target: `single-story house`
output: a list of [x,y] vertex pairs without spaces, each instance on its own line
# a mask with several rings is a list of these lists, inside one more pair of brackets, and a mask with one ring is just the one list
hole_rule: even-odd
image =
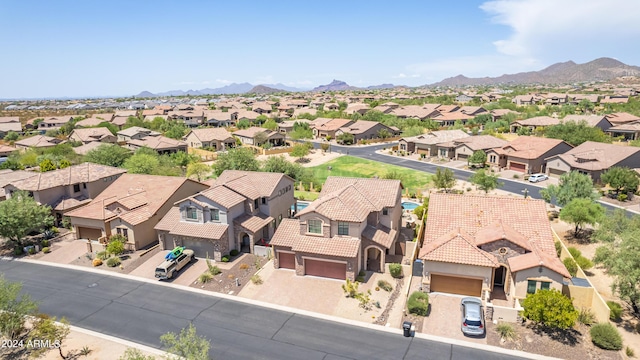
[[465,131],[459,130],[439,130],[411,137],[403,138],[399,140],[399,150],[411,153],[425,154],[425,156],[430,157],[438,156],[443,157],[448,157],[450,156],[448,151],[439,153],[437,144],[446,143],[456,140],[469,137],[469,136]]
[[584,122],[590,127],[596,127],[606,132],[612,125],[605,115],[566,115],[562,120],[562,122],[567,122],[572,121],[576,123]]
[[79,142],[86,144],[91,142],[112,143],[117,143],[117,137],[110,132],[110,130],[105,127],[98,127],[96,128],[84,128],[74,129],[69,136],[69,140]]
[[[242,144],[257,146],[261,146],[265,142],[270,142],[274,146],[280,146],[284,145],[285,141],[284,140],[285,138],[283,134],[278,132],[269,130],[264,128],[256,127],[251,127],[246,129],[236,131],[232,133],[234,137],[235,136],[240,140]],[[264,134],[264,140],[256,139],[257,134]]]
[[236,141],[230,132],[223,128],[201,128],[197,129],[192,129],[183,139],[190,147],[197,148],[205,148],[212,149],[216,151],[222,151],[226,149],[235,147]]
[[43,135],[36,135],[31,137],[22,139],[15,142],[14,145],[19,149],[40,148],[53,147],[63,142],[62,140],[56,138]]
[[161,134],[152,130],[140,127],[135,126],[117,132],[117,142],[126,142],[132,140],[137,140],[142,139],[146,137],[151,137],[160,136]]
[[183,141],[170,138],[163,136],[149,136],[139,139],[135,139],[127,141],[127,147],[132,150],[136,150],[142,147],[147,147],[156,151],[160,154],[166,154],[175,153],[180,151],[187,152],[188,148],[187,143]]
[[559,119],[547,116],[539,116],[531,118],[528,119],[515,121],[511,123],[510,128],[510,133],[515,133],[522,127],[527,127],[530,131],[534,131],[537,128],[543,128],[554,125],[560,124],[561,121]]
[[531,136],[520,136],[501,148],[495,148],[487,151],[487,164],[499,170],[505,169],[518,171],[529,174],[536,173],[545,172],[546,159],[551,156],[564,153],[570,150],[572,146],[562,140]]
[[380,138],[379,133],[385,130],[389,138],[398,135],[400,132],[396,129],[390,127],[379,122],[373,121],[358,120],[358,121],[340,128],[335,133],[336,137],[344,133],[352,134],[354,137],[354,142],[369,139],[375,139]]
[[472,156],[474,152],[481,150],[486,153],[489,149],[505,147],[509,142],[490,135],[479,135],[475,136],[471,136],[455,140],[452,141],[455,149],[455,160],[465,160]]
[[349,119],[338,119],[318,118],[310,122],[310,126],[313,130],[314,138],[325,138],[330,137],[335,139],[336,135],[336,131],[341,128],[351,125],[355,122]]

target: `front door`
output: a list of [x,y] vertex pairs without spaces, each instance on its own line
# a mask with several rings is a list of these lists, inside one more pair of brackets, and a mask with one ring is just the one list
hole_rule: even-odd
[[502,266],[501,266],[495,270],[494,277],[494,285],[497,286],[503,286],[504,284],[505,272],[505,268]]

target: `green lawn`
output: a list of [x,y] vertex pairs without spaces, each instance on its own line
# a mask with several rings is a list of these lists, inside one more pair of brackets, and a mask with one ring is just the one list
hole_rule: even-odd
[[313,201],[317,199],[319,195],[319,193],[318,192],[314,192],[304,191],[295,190],[294,193],[295,198],[298,199],[309,201]]
[[[328,176],[336,176],[370,178],[377,176],[381,178],[389,171],[393,170],[401,174],[403,186],[411,192],[418,190],[425,190],[431,179],[431,175],[427,173],[406,168],[350,156],[341,156],[322,165],[311,167],[315,181],[313,182],[323,184],[326,180]],[[327,170],[330,165],[332,170]]]

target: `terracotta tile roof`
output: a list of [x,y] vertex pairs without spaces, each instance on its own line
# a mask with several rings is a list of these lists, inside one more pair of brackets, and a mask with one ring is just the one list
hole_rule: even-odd
[[107,128],[103,127],[96,128],[84,128],[74,129],[70,135],[69,138],[74,134],[83,142],[98,142],[105,138],[111,137],[115,140],[115,136]]
[[20,123],[19,117],[0,117],[0,123],[16,123],[14,122]]
[[116,111],[114,116],[118,117],[122,117],[137,116],[137,110],[119,110],[117,111]]
[[572,277],[564,265],[556,255],[545,252],[538,249],[535,245],[532,252],[523,255],[510,258],[507,260],[511,271],[516,272],[521,270],[533,268],[538,266],[542,266],[554,271],[568,278]]
[[13,171],[9,169],[0,170],[0,197],[6,196],[4,186],[13,182],[32,177],[38,174],[30,171],[23,171],[21,170]]
[[406,106],[400,107],[391,111],[391,113],[399,117],[408,118],[414,118],[425,119],[434,117],[440,115],[440,114],[435,107],[429,107],[414,105],[410,105]]
[[341,119],[335,118],[337,119],[329,119],[329,121],[322,122],[317,124],[314,120],[312,123],[315,128],[322,131],[334,131],[339,129],[340,128],[347,126],[353,122],[353,120],[347,119]]
[[195,135],[200,141],[210,141],[215,140],[220,141],[233,140],[233,136],[230,132],[223,128],[203,128],[199,129],[195,129],[191,130],[189,134],[182,138],[185,140],[191,134]]
[[470,137],[467,133],[461,130],[441,130],[439,131],[433,131],[426,134],[419,135],[411,137],[400,139],[410,142],[427,145],[433,145],[444,142],[451,141],[463,138]]
[[1,145],[0,143],[0,153],[8,153],[13,152],[19,150],[16,148],[11,146],[5,145]]
[[476,245],[478,246],[500,240],[507,240],[531,252],[532,247],[527,238],[505,223],[501,219],[496,222],[491,224],[477,231],[474,237]]
[[391,245],[397,236],[397,231],[393,229],[390,229],[380,224],[379,223],[378,228],[368,225],[362,233],[362,237],[369,239],[385,248],[390,249]]
[[177,207],[173,207],[169,211],[156,225],[153,229],[160,230],[169,231],[170,234],[174,235],[192,237],[217,240],[222,238],[227,231],[229,225],[220,223],[213,223],[209,222],[205,223],[188,222],[180,221],[180,209]]
[[453,141],[456,146],[461,146],[465,145],[474,151],[481,150],[485,150],[493,148],[502,147],[508,145],[508,141],[501,139],[488,135],[480,135],[476,136],[472,136],[455,140]]
[[274,219],[259,212],[257,215],[244,214],[234,219],[234,224],[238,225],[251,232],[255,233],[262,229],[265,226],[272,222]]
[[125,169],[118,168],[86,162],[82,164],[75,165],[65,168],[42,173],[33,173],[34,175],[28,178],[16,181],[11,184],[22,190],[31,191],[38,191],[55,187],[96,181],[111,176],[116,176],[125,173]]
[[215,181],[211,186],[217,186],[222,185],[250,199],[255,199],[259,197],[267,197],[271,196],[283,177],[289,178],[292,182],[294,180],[284,174],[278,173],[245,171],[235,170],[225,170]]
[[482,250],[477,246],[473,237],[460,228],[444,234],[436,240],[426,243],[421,250],[420,255],[421,259],[432,261],[462,264],[491,267],[497,267],[500,265],[494,255]]
[[142,127],[134,126],[117,132],[118,135],[120,135],[128,137],[132,137],[141,133],[146,134],[146,136],[158,136],[161,134],[158,132],[153,131]]
[[606,115],[607,119],[613,124],[617,125],[640,120],[640,116],[638,116],[624,112],[617,112],[619,113],[614,113]]
[[193,197],[196,198],[201,196],[211,200],[220,205],[228,209],[236,205],[245,201],[245,197],[222,185],[219,185],[201,192]]
[[556,125],[560,123],[560,119],[554,118],[547,116],[539,116],[523,120],[519,120],[512,123],[513,124],[517,124],[523,126],[547,126]]
[[7,132],[12,131],[18,133],[22,132],[22,127],[21,123],[17,122],[3,122],[5,123],[0,122],[0,131],[3,132]]
[[165,215],[154,227],[154,229],[158,230],[171,231],[176,224],[180,221],[180,211],[179,207],[173,206]]
[[289,247],[293,251],[327,256],[351,258],[356,257],[360,248],[361,241],[356,238],[344,236],[337,236],[332,238],[316,237],[314,236],[300,235],[300,226],[298,221],[294,219],[283,219],[269,243],[273,246],[278,246]]
[[[91,219],[104,220],[114,216],[135,224],[145,221],[156,213],[184,184],[188,182],[200,185],[200,190],[205,190],[207,186],[189,179],[178,177],[133,174],[123,174],[87,205],[68,213],[68,216]],[[114,203],[133,206],[143,203],[147,204],[128,211],[125,209],[119,214],[105,208]],[[145,201],[140,201],[143,196]],[[129,200],[130,196],[134,200]]]
[[348,186],[353,186],[378,206],[380,211],[384,207],[395,207],[398,197],[401,193],[402,187],[400,180],[356,178],[329,176],[326,180],[321,190],[320,197],[337,191]]
[[93,150],[101,146],[118,146],[112,143],[95,142],[91,142],[77,147],[73,147],[73,151],[78,154],[82,155],[86,155],[89,151]]
[[587,123],[588,126],[594,127],[600,122],[604,119],[606,119],[606,116],[602,115],[567,115],[561,120],[564,122],[573,121],[577,123],[579,123],[583,121]]
[[179,148],[181,147],[186,148],[187,146],[186,142],[169,138],[162,136],[148,136],[141,139],[134,139],[127,141],[128,144],[133,145],[139,147],[148,147],[155,150],[162,150]]
[[250,128],[239,130],[233,132],[233,135],[238,136],[249,138],[253,138],[259,133],[264,133],[268,136],[272,131],[269,130],[264,128],[258,127],[248,127]]
[[101,123],[105,122],[109,122],[108,120],[100,119],[93,117],[76,122],[75,127],[76,129],[83,128],[93,127],[98,125]]
[[355,135],[364,133],[369,130],[376,126],[382,126],[391,129],[385,125],[378,122],[372,121],[359,120],[354,123],[338,129],[346,133],[350,133]]
[[92,200],[83,196],[76,198],[62,198],[52,205],[53,210],[59,211],[63,211],[75,208],[82,205],[88,204]]
[[52,147],[61,142],[60,140],[52,137],[41,135],[37,135],[31,137],[20,140],[15,142],[15,144],[20,146],[27,147]]
[[563,140],[531,136],[520,136],[512,141],[507,145],[501,148],[495,149],[497,153],[506,154],[513,157],[525,159],[536,159],[560,144],[563,143]]
[[574,168],[592,171],[601,170],[605,170],[632,156],[640,160],[640,148],[632,146],[622,146],[618,145],[587,141],[565,153],[549,158],[549,159],[558,157]]
[[608,129],[607,132],[617,132],[626,131],[635,132],[640,131],[640,121],[632,121],[634,122],[630,122],[619,125],[613,126]]
[[449,112],[441,112],[441,114],[437,116],[433,117],[433,120],[438,121],[444,121],[465,120],[469,120],[474,118],[474,116],[468,115],[460,111],[453,111]]

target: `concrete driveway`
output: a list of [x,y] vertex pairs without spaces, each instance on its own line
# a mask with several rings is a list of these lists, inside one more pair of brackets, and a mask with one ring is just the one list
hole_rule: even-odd
[[66,241],[53,243],[51,247],[51,252],[40,257],[39,260],[63,264],[69,264],[81,257],[87,255],[87,242],[84,240],[73,240],[71,241]]
[[462,340],[484,344],[487,344],[486,336],[482,338],[472,337],[468,337],[463,334],[460,329],[461,321],[460,300],[465,296],[452,295],[439,293],[430,293],[429,300],[431,308],[429,316],[424,318],[422,332],[427,334]]
[[[200,275],[208,269],[206,263],[205,259],[196,258],[183,268],[171,279],[165,281],[177,284],[189,286],[195,282]],[[148,259],[145,262],[129,273],[131,275],[151,279],[155,279],[155,268],[164,261],[167,251],[161,251]]]

